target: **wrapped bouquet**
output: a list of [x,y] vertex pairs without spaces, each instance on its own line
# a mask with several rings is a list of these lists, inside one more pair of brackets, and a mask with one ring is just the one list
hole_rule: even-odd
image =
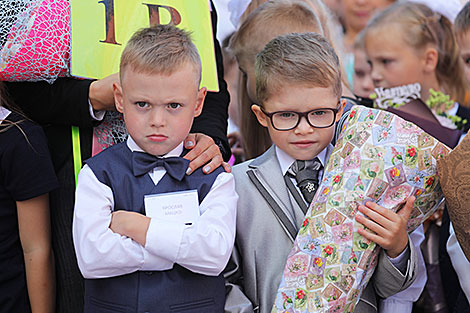
[[357,229],[364,227],[355,221],[358,205],[367,201],[373,201],[384,207],[394,211],[399,210],[409,196],[415,196],[416,200],[408,224],[408,232],[412,231],[431,215],[443,200],[443,196],[436,171],[436,160],[447,154],[450,149],[415,125],[389,112],[355,105],[351,111],[326,167],[323,179],[305,217],[287,261],[272,312],[353,312],[361,293],[368,283],[376,266],[379,247],[358,234]]

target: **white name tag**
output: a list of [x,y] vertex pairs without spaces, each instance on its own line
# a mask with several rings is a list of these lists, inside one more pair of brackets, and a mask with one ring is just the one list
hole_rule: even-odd
[[187,191],[174,192],[161,194],[145,195],[144,200],[146,215],[151,218],[156,218],[168,221],[182,223],[190,225],[196,222],[200,215],[199,210],[198,194],[196,189]]

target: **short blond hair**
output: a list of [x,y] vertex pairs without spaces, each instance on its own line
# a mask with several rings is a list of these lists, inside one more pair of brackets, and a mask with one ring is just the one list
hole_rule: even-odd
[[334,93],[339,99],[342,93],[341,74],[339,59],[331,45],[323,36],[315,33],[295,33],[279,36],[269,42],[261,52],[257,55],[255,65],[256,94],[261,106],[267,100],[283,86],[292,84],[311,87],[321,87],[326,88],[331,87]]
[[134,34],[128,42],[121,56],[120,67],[120,72],[121,78],[127,67],[131,67],[134,71],[152,74],[156,73],[160,74],[169,75],[173,73],[183,65],[187,63],[194,65],[198,86],[201,79],[201,63],[200,56],[195,46],[191,40],[191,34],[184,30],[171,25],[157,25],[141,29]]

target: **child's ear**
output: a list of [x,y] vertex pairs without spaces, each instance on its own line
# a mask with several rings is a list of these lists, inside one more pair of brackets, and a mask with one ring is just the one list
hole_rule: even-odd
[[117,83],[113,83],[113,91],[115,103],[116,108],[118,112],[123,113],[123,100],[122,87],[120,82],[115,82]]
[[195,111],[195,117],[199,116],[202,112],[204,101],[207,94],[207,88],[205,87],[203,87],[199,89],[196,102]]
[[346,105],[347,101],[346,99],[340,99],[340,105],[338,109],[339,109],[336,115],[336,124],[341,119],[344,109]]
[[251,109],[257,118],[258,121],[262,126],[267,127],[268,123],[268,118],[262,111],[260,106],[256,104],[251,105]]
[[438,63],[438,51],[433,47],[429,47],[425,49],[424,54],[424,71],[427,73],[431,73],[435,71]]

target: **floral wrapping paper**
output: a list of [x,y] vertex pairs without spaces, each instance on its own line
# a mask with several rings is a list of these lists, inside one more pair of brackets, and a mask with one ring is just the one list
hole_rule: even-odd
[[386,208],[397,211],[409,196],[413,195],[417,198],[408,223],[408,232],[412,231],[434,212],[443,200],[443,196],[436,172],[436,160],[448,153],[450,149],[413,124],[389,112],[356,105],[351,111],[326,167],[323,179],[311,204],[287,260],[283,275],[272,312],[316,312],[320,313],[353,312],[361,294],[374,272],[380,247],[358,234],[356,229],[364,227],[354,220],[358,204],[367,201],[373,201]]

